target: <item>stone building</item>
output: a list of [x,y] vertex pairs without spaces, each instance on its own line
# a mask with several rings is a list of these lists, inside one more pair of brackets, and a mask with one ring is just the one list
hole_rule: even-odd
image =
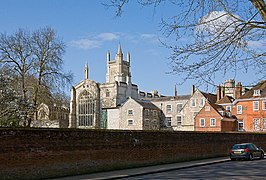
[[107,109],[111,108],[115,108],[119,105],[126,101],[128,97],[138,98],[138,86],[131,83],[130,60],[130,55],[128,52],[126,61],[123,59],[123,55],[120,44],[114,60],[111,60],[109,50],[107,53],[107,62],[106,83],[100,83],[89,79],[89,72],[88,65],[85,66],[84,71],[84,79],[76,85],[72,87],[71,92],[70,112],[69,123],[69,127],[74,128],[106,128],[107,120]]
[[31,123],[31,127],[54,128],[66,128],[68,127],[69,119],[69,108],[63,105],[61,106],[54,104],[49,103],[45,104],[46,103],[42,103],[38,106],[37,111],[38,114],[37,119],[35,117],[34,119]]
[[127,101],[120,106],[114,109],[108,109],[108,118],[107,129],[113,129],[134,130],[160,130],[162,126],[163,121],[162,116],[162,112],[159,108],[149,101],[147,100],[134,99],[130,97],[129,97]]
[[189,100],[191,96],[189,95],[181,95],[177,96],[169,96],[154,98],[153,97],[150,101],[160,109],[161,109],[163,113],[164,123],[163,125],[164,129],[171,129],[180,131],[183,130],[187,130],[186,125],[185,127],[186,121],[186,117],[184,113],[183,109],[185,106],[185,105]]
[[206,102],[215,103],[216,101],[216,96],[215,94],[207,93],[203,92],[196,88],[195,89],[194,84],[191,89],[191,96],[189,100],[184,106],[182,112],[183,110],[184,121],[183,125],[183,129],[187,131],[194,131],[194,127],[195,117],[199,111],[203,108]]

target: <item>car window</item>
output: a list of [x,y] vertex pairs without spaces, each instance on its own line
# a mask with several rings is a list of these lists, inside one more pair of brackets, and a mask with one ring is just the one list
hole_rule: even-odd
[[247,148],[247,145],[235,145],[231,148],[234,150],[235,149],[243,149]]
[[250,144],[247,145],[247,146],[249,150],[254,150],[254,147]]
[[256,150],[257,150],[257,146],[253,144],[252,143],[252,147]]

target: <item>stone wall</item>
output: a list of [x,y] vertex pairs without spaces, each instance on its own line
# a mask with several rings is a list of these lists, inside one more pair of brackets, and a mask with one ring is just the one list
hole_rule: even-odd
[[56,177],[117,169],[173,162],[223,156],[227,156],[230,148],[234,143],[247,142],[252,142],[266,149],[266,134],[250,133],[233,133],[177,132],[148,131],[94,130],[67,129],[0,129],[0,177],[4,179],[39,179]]

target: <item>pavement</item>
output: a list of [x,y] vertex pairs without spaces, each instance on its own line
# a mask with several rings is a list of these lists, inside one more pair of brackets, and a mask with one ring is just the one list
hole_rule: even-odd
[[[87,179],[94,180],[103,180],[120,179],[132,177],[136,176],[141,175],[156,173],[165,172],[169,171],[195,167],[213,164],[221,163],[226,162],[231,160],[227,157],[222,157],[220,158],[215,158],[200,160],[184,162],[168,164],[159,165],[144,167],[128,169],[112,171],[97,173],[81,175],[64,177],[62,178],[58,178],[58,179],[63,180],[89,180]],[[57,180],[57,179],[53,179],[53,180]]]

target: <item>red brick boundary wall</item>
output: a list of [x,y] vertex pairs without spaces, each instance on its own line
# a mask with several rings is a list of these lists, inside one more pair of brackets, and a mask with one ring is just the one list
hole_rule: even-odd
[[228,133],[206,132],[173,132],[151,131],[127,131],[93,130],[65,129],[0,129],[0,175],[1,179],[39,179],[57,177],[95,172],[149,165],[159,164],[214,157],[227,156],[230,148],[235,143],[248,142],[252,142],[266,149],[266,133]]

